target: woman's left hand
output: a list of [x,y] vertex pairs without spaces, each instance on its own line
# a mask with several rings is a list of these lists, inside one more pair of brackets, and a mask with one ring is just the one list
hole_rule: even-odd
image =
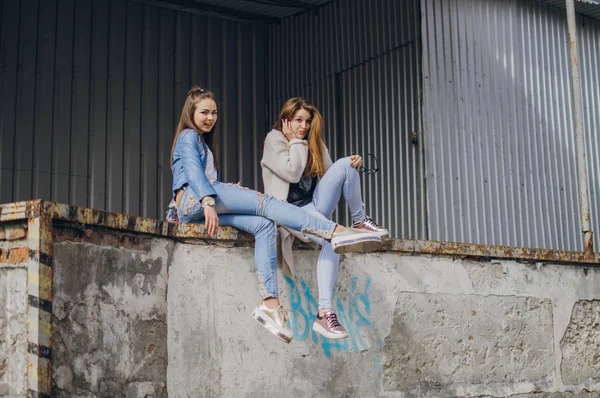
[[216,235],[218,231],[219,221],[218,216],[214,207],[212,206],[204,206],[205,226],[207,233],[211,236]]
[[291,126],[291,122],[286,119],[282,119],[282,132],[288,141],[298,138],[296,134],[297,133],[294,133]]
[[350,161],[350,166],[358,168],[358,167],[362,166],[363,162],[363,160],[361,156],[356,154],[355,155],[351,155],[350,157],[351,163]]

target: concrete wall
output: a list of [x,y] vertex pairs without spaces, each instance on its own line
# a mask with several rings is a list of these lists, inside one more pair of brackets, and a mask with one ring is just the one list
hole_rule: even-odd
[[335,302],[342,323],[349,329],[350,339],[336,342],[324,339],[310,330],[319,299],[314,268],[318,251],[296,251],[299,273],[295,280],[284,278],[279,286],[291,315],[296,336],[291,345],[278,342],[249,316],[258,299],[250,248],[230,248],[214,246],[176,244],[169,272],[168,316],[169,328],[169,393],[175,396],[235,396],[243,392],[250,396],[281,394],[288,396],[405,396],[410,397],[507,396],[537,392],[574,391],[576,395],[584,388],[594,392],[591,396],[600,396],[600,268],[546,264],[524,264],[514,261],[467,260],[447,257],[382,253],[345,256],[340,270]]
[[27,268],[28,252],[25,223],[21,222],[7,223],[0,225],[0,396],[24,396],[27,392],[26,376],[27,332]]
[[[281,297],[291,316],[295,339],[290,345],[283,344],[249,316],[259,301],[257,281],[254,271],[252,242],[245,235],[217,242],[198,239],[178,239],[57,221],[53,226],[52,363],[53,395],[60,397],[161,397],[236,396],[452,397],[456,396],[523,397],[600,397],[600,268],[595,266],[537,263],[397,252],[401,241],[389,242],[392,250],[378,253],[345,255],[341,263],[334,301],[341,321],[351,333],[347,340],[329,341],[311,331],[318,300],[315,266],[319,251],[302,246],[295,251],[298,272],[295,279],[280,275]],[[0,236],[0,395],[26,396],[27,313],[26,232],[21,224],[5,223],[0,226],[21,232],[21,238]]]
[[167,345],[166,302],[167,278],[167,265],[173,242],[169,240],[134,237],[113,232],[61,228],[55,230],[54,254],[53,313],[53,368],[54,390],[57,397],[88,396],[166,397]]

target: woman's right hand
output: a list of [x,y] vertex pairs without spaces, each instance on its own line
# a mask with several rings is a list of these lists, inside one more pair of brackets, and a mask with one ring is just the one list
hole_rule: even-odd
[[208,234],[212,236],[217,234],[218,230],[219,219],[215,209],[213,206],[204,206],[205,228]]
[[283,118],[282,123],[282,132],[288,141],[290,141],[293,139],[297,138],[296,134],[293,131],[291,126],[291,122]]

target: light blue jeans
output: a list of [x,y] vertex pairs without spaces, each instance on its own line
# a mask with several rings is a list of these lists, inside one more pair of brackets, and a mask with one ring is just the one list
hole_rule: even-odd
[[[317,235],[324,241],[330,239],[337,224],[321,217],[316,217],[297,207],[256,191],[233,184],[227,184],[216,181],[211,184],[217,193],[215,209],[219,217],[219,224],[232,226],[255,236],[255,262],[259,285],[260,294],[263,299],[271,297],[278,298],[277,271],[277,234],[274,222],[292,229]],[[180,221],[186,223],[202,223],[204,219],[204,214],[200,199],[195,197],[191,189],[186,187],[177,211]]]
[[[312,202],[301,208],[323,220],[330,219],[343,194],[345,200],[348,206],[353,220],[362,220],[365,216],[364,206],[360,189],[360,176],[356,168],[350,166],[350,158],[346,157],[335,162],[320,180],[315,189]],[[317,265],[317,275],[319,295],[319,309],[333,308],[333,291],[337,278],[339,262],[339,255],[334,252],[330,242],[320,238],[309,236],[310,239],[322,246]]]

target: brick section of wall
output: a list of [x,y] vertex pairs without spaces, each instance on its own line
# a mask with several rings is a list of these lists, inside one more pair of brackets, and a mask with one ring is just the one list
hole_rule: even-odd
[[27,236],[27,232],[26,228],[23,224],[19,223],[6,223],[0,227],[0,240],[6,240],[11,241],[25,238]]
[[4,249],[0,248],[0,263],[12,264],[16,264],[25,263],[28,259],[29,255],[29,251],[27,247],[20,247],[18,248]]
[[29,249],[26,247],[18,247],[11,249],[0,249],[0,263],[14,264],[18,264],[26,262],[29,257]]

